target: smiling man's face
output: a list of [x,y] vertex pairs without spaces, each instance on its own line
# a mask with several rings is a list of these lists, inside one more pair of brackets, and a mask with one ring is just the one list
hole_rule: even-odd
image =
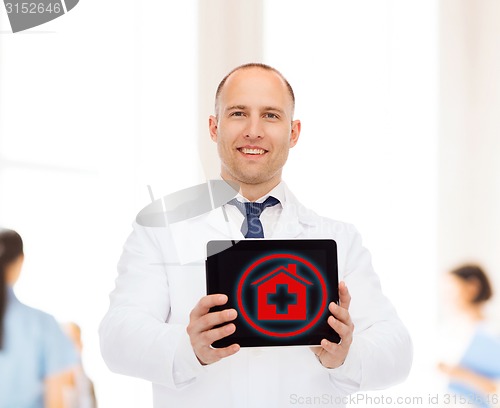
[[218,99],[216,117],[211,116],[209,125],[211,137],[217,144],[221,163],[221,175],[224,179],[233,180],[245,185],[267,185],[268,191],[280,182],[283,167],[287,160],[289,149],[296,145],[300,132],[300,120],[292,121],[293,107],[291,96],[282,78],[275,72],[257,67],[236,70],[226,81]]

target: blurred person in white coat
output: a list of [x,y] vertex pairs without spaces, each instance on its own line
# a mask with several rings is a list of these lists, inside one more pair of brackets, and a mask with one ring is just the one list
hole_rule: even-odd
[[342,337],[339,345],[323,339],[319,347],[240,348],[236,343],[220,350],[209,347],[213,342],[234,332],[237,311],[233,309],[210,313],[210,307],[227,303],[226,295],[206,295],[204,258],[207,241],[219,239],[244,239],[240,228],[245,218],[235,205],[228,204],[202,215],[161,228],[144,227],[135,223],[119,263],[116,287],[110,296],[110,307],[100,326],[101,351],[109,368],[115,372],[152,381],[154,407],[186,406],[191,407],[285,407],[303,404],[313,405],[345,406],[348,395],[359,391],[385,388],[405,380],[411,367],[412,349],[410,337],[392,305],[382,293],[378,277],[373,270],[369,253],[362,245],[360,235],[352,225],[321,217],[301,205],[282,180],[282,171],[290,150],[299,140],[301,122],[293,119],[295,99],[289,82],[274,68],[261,64],[249,64],[236,68],[223,79],[216,92],[215,115],[209,118],[210,137],[217,145],[221,163],[221,178],[239,183],[240,193],[236,199],[243,202],[262,202],[272,196],[277,204],[262,211],[261,224],[265,238],[331,238],[337,242],[340,305],[330,303],[328,324]]

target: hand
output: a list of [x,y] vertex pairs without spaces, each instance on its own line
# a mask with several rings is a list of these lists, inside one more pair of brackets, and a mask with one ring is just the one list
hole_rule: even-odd
[[341,341],[339,344],[333,343],[325,339],[321,340],[321,346],[317,347],[311,348],[318,358],[321,364],[327,368],[336,368],[342,365],[346,358],[352,343],[354,327],[348,310],[351,299],[349,292],[344,282],[340,282],[339,287],[339,294],[340,306],[333,302],[330,303],[329,310],[332,314],[328,319],[328,324],[339,334]]
[[190,338],[191,344],[196,355],[201,364],[207,365],[234,354],[239,351],[240,347],[237,343],[225,348],[215,349],[210,347],[213,342],[234,333],[236,328],[233,323],[227,324],[221,327],[213,328],[215,326],[232,321],[237,317],[237,311],[234,309],[227,309],[216,312],[209,312],[210,308],[223,305],[227,303],[228,299],[226,295],[215,294],[202,297],[190,314],[190,322],[187,328],[187,332]]
[[447,375],[452,375],[457,372],[457,367],[443,362],[440,362],[438,365],[438,370]]
[[438,364],[438,368],[441,372],[450,377],[450,379],[458,381],[478,390],[486,394],[495,394],[497,391],[497,386],[496,381],[492,379],[472,371],[466,368],[459,365],[451,365],[442,362]]

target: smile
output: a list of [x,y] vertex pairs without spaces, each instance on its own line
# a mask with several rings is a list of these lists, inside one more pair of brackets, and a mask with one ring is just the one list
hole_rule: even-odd
[[238,148],[239,149],[236,149],[242,153],[252,155],[262,155],[266,153],[268,151],[263,149],[257,148]]

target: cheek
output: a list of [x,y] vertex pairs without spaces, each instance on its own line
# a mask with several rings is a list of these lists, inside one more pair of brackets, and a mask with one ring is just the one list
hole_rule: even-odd
[[290,135],[288,134],[284,134],[283,132],[276,138],[275,139],[275,147],[277,147],[278,148],[280,152],[288,154],[289,149],[292,147],[292,143],[290,139]]
[[234,141],[230,138],[224,133],[225,134],[220,134],[218,135],[217,146],[218,153],[220,158],[224,158],[227,159],[233,154],[234,146]]
[[272,137],[276,142],[278,144],[283,148],[288,148],[292,147],[293,143],[292,138],[292,131],[290,126],[282,124],[281,126],[269,129],[268,134],[273,136]]
[[237,133],[232,129],[225,128],[223,132],[219,132],[217,136],[218,139],[217,142],[220,146],[221,145],[228,147],[233,145],[235,142],[237,138]]
[[221,122],[221,126],[219,128],[220,131],[225,135],[230,138],[232,137],[236,137],[240,135],[244,132],[246,125],[245,127],[245,122],[242,118],[237,120],[229,120]]

